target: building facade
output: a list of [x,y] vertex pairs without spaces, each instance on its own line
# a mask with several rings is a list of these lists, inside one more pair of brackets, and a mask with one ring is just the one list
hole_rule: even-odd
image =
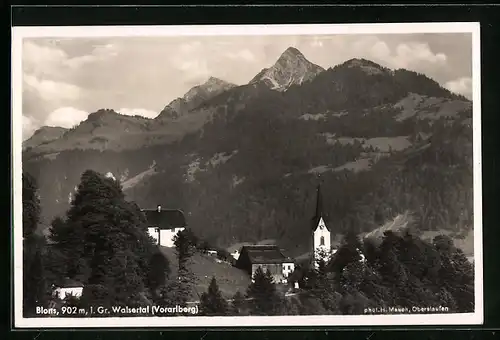
[[312,247],[312,251],[311,262],[316,266],[318,265],[317,262],[320,258],[321,260],[328,261],[332,252],[331,239],[331,232],[329,228],[326,223],[327,216],[324,212],[323,207],[323,202],[320,185],[317,188],[317,194],[315,214],[312,220],[312,241],[311,239]]
[[253,282],[253,277],[256,271],[260,267],[265,272],[269,271],[275,283],[286,283],[289,276],[295,269],[295,264],[294,260],[284,255],[277,245],[249,245],[242,247],[235,265],[238,268],[246,271],[251,276]]
[[174,237],[187,227],[185,217],[182,211],[177,209],[164,209],[158,204],[157,209],[151,210],[142,210],[146,218],[148,227],[148,232],[158,245],[166,247],[174,247]]
[[84,285],[80,282],[66,278],[57,284],[53,285],[52,290],[52,296],[61,300],[63,300],[70,296],[74,297],[79,299],[82,296]]

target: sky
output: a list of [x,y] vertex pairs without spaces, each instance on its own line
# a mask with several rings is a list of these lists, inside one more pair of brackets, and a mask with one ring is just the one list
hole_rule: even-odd
[[76,38],[51,39],[47,38],[24,38],[22,51],[23,91],[22,101],[23,123],[23,140],[29,138],[35,130],[44,125],[70,128],[85,120],[88,114],[103,108],[113,109],[123,114],[138,114],[152,119],[172,100],[181,96],[194,86],[201,84],[213,76],[240,85],[247,83],[262,69],[273,65],[285,49],[292,46],[300,50],[308,60],[327,69],[352,58],[363,58],[371,60],[391,69],[404,68],[423,73],[452,91],[472,98],[472,35],[468,33],[433,33],[425,34],[272,36],[223,36]]

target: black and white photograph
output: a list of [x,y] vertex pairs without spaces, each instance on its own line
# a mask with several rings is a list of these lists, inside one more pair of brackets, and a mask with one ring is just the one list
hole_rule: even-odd
[[15,327],[227,327],[424,325],[478,324],[483,323],[480,71],[479,23],[421,23],[413,24],[261,25],[215,26],[141,26],[13,27],[12,32],[12,134],[14,303]]

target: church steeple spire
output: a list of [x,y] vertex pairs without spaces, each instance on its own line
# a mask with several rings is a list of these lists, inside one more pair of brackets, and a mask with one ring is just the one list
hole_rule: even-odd
[[316,207],[315,218],[319,220],[320,217],[323,217],[323,203],[320,184],[318,184],[317,189]]
[[325,214],[323,204],[323,199],[321,191],[321,187],[318,183],[317,189],[316,202],[315,214],[313,218],[313,223],[312,227],[315,231],[321,219],[323,219],[323,222],[327,222],[324,220],[328,217]]

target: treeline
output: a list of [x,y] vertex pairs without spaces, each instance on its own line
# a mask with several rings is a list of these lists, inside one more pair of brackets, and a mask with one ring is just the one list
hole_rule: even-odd
[[[98,172],[112,171],[118,178],[127,168],[129,177],[148,168],[155,159],[159,173],[126,192],[142,209],[160,204],[190,212],[188,224],[195,233],[221,249],[237,242],[257,242],[263,239],[278,239],[284,248],[291,249],[293,255],[299,255],[310,248],[303,240],[309,240],[309,220],[314,210],[314,190],[319,180],[307,170],[320,165],[338,166],[356,159],[364,149],[359,143],[327,145],[326,139],[308,128],[310,122],[305,122],[301,130],[298,123],[267,125],[266,121],[248,117],[252,124],[236,124],[221,140],[202,137],[196,156],[186,157],[188,149],[180,143],[169,147],[167,153],[153,150],[127,154],[93,151],[69,152],[60,154],[56,160],[24,165],[27,170],[37,171],[45,216],[63,215],[70,206],[68,192],[73,192],[79,180],[78,169],[85,168],[84,163]],[[472,133],[457,120],[452,126],[444,118],[431,124],[420,122],[414,129],[433,136],[428,140],[416,140],[413,148],[403,152],[395,152],[388,158],[372,165],[369,171],[356,173],[327,171],[321,174],[327,212],[330,216],[329,224],[335,232],[343,232],[355,226],[360,231],[370,231],[383,221],[405,210],[414,211],[419,217],[421,230],[446,229],[461,232],[472,225],[473,216],[472,163]],[[228,153],[238,150],[227,162],[216,166],[204,165],[217,151],[219,146]],[[186,182],[187,163],[200,156],[200,171],[194,174],[195,182]],[[236,126],[247,126],[239,131]],[[58,178],[55,183],[50,173]],[[106,162],[97,161],[106,158]]]
[[461,250],[454,247],[452,240],[445,236],[438,236],[432,242],[426,242],[406,232],[402,234],[386,232],[380,243],[370,239],[362,241],[352,233],[347,234],[342,245],[329,262],[318,261],[318,267],[312,270],[308,269],[297,275],[308,293],[304,296],[317,301],[324,311],[318,314],[362,314],[371,309],[375,314],[378,307],[387,310],[391,307],[406,308],[411,312],[414,307],[445,307],[447,312],[474,312],[474,272],[473,267]]
[[[32,232],[36,229],[40,213],[40,207],[36,184],[33,178],[28,174],[23,174],[23,214],[24,246],[23,269],[24,279],[23,312],[26,317],[34,317],[36,306],[55,307],[65,305],[89,309],[90,306],[100,306],[111,310],[111,306],[134,307],[145,306],[153,304],[170,305],[185,305],[190,297],[191,289],[196,279],[189,269],[189,261],[194,249],[190,232],[179,233],[175,240],[178,263],[177,277],[169,277],[171,264],[148,234],[144,216],[136,204],[125,200],[119,181],[108,178],[94,171],[88,170],[83,173],[78,189],[65,216],[55,218],[51,224],[48,241]],[[56,287],[63,287],[67,281],[77,282],[83,287],[82,298],[68,297],[63,301],[53,295]]]
[[347,234],[338,252],[327,261],[317,260],[317,266],[299,266],[289,278],[290,282],[300,282],[300,289],[290,289],[288,295],[280,292],[269,273],[265,273],[259,268],[254,275],[254,280],[245,293],[237,292],[231,300],[225,301],[218,290],[216,279],[213,278],[208,291],[202,295],[200,310],[203,315],[342,315],[395,314],[474,313],[474,273],[473,266],[459,249],[455,248],[451,240],[445,236],[438,236],[431,242],[426,242],[408,233],[397,235],[391,232],[386,232],[379,245],[369,240],[363,242],[352,233]]
[[[325,171],[319,179],[306,171],[320,165],[338,166],[356,159],[362,150],[360,144],[346,145],[326,145],[324,138],[306,138],[314,134],[294,130],[295,134],[275,133],[272,137],[254,138],[244,149],[230,143],[226,143],[239,152],[224,164],[213,167],[206,167],[194,175],[195,181],[188,184],[183,182],[185,169],[174,162],[160,164],[162,170],[171,175],[152,177],[144,187],[137,188],[134,195],[143,207],[158,201],[178,201],[186,205],[191,212],[189,223],[196,233],[222,247],[241,241],[255,242],[268,238],[280,240],[286,249],[295,249],[299,245],[296,256],[310,248],[303,240],[309,239],[309,220],[314,210],[314,189],[319,181],[324,187],[325,205],[334,233],[356,228],[359,232],[372,230],[382,222],[406,210],[414,211],[419,220],[421,230],[447,229],[460,233],[471,227],[473,219],[472,152],[472,135],[458,121],[451,125],[444,119],[435,121],[432,125],[420,123],[418,128],[421,132],[433,136],[427,140],[417,136],[412,147],[404,151],[393,151],[389,157],[373,163],[370,170],[357,173]],[[210,158],[217,147],[209,152],[200,154],[202,163]],[[249,130],[237,132],[245,137],[251,134]],[[263,135],[270,135],[272,128],[265,128]]]
[[[144,218],[137,205],[124,199],[119,182],[92,171],[87,171],[81,176],[81,181],[70,208],[64,217],[54,219],[50,232],[49,243],[34,233],[40,212],[36,183],[29,174],[23,175],[23,312],[26,317],[35,317],[35,306],[59,307],[68,306],[87,309],[91,306],[112,307],[176,306],[193,306],[198,302],[201,315],[299,315],[322,314],[363,314],[371,308],[445,307],[447,312],[472,312],[474,307],[474,268],[448,237],[439,236],[431,244],[409,234],[399,235],[387,232],[379,244],[369,241],[361,242],[354,233],[348,233],[338,251],[328,262],[318,261],[318,267],[298,266],[289,279],[289,283],[300,282],[300,289],[287,295],[274,283],[270,274],[259,270],[254,274],[254,279],[245,292],[239,292],[229,301],[224,299],[217,286],[217,278],[213,278],[208,290],[199,296],[199,302],[193,301],[192,291],[197,279],[190,267],[193,252],[211,249],[210,243],[195,236],[189,228],[178,234],[175,240],[176,263],[170,263],[148,234]],[[69,297],[62,301],[53,295],[53,288],[67,280],[79,281],[84,288],[81,298]],[[177,267],[174,277],[171,266]]]
[[148,169],[161,151],[153,147],[147,150],[118,152],[112,151],[84,150],[70,150],[61,152],[56,155],[35,156],[27,152],[23,154],[23,171],[30,174],[36,179],[40,196],[43,197],[42,203],[43,209],[41,218],[43,222],[49,224],[54,217],[64,214],[70,206],[70,193],[74,194],[74,189],[78,186],[82,173],[87,169],[92,169],[97,172],[102,173],[112,172],[117,179],[123,176],[130,178]]

